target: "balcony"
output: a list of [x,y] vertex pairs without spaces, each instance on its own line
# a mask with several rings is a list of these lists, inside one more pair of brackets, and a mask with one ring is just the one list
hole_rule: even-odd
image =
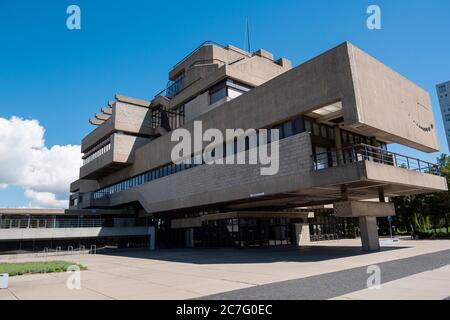
[[128,165],[132,164],[134,160],[134,153],[136,149],[142,146],[150,141],[150,139],[123,134],[114,134],[109,137],[92,150],[86,153],[83,157],[84,164],[80,169],[80,179],[90,179],[95,180]]
[[324,194],[335,198],[334,203],[341,200],[344,192],[349,201],[358,201],[370,199],[378,199],[381,193],[386,197],[394,197],[408,195],[440,192],[448,190],[446,178],[442,176],[438,165],[412,157],[400,154],[365,144],[358,144],[351,147],[329,151],[311,156],[311,180],[314,194]]
[[336,167],[348,164],[366,161],[382,164],[417,172],[441,176],[440,170],[437,164],[433,164],[416,158],[403,155],[392,152],[379,148],[364,144],[360,144],[350,147],[313,155],[313,163],[315,171],[323,170],[329,168]]

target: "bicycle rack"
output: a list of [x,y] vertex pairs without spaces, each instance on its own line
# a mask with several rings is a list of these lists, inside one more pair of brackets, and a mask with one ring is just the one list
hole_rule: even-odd
[[79,250],[82,254],[86,253],[84,252],[85,250],[85,246],[84,245],[80,245]]
[[68,246],[67,251],[69,255],[73,253],[73,246]]
[[91,254],[96,255],[96,251],[97,249],[96,245],[91,245],[90,247],[89,254]]

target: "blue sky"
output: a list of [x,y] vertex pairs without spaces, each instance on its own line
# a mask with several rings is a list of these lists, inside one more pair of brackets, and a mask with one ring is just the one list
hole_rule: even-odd
[[[264,48],[274,53],[276,57],[285,56],[297,65],[346,40],[350,41],[430,92],[433,102],[442,151],[447,150],[435,88],[435,84],[450,80],[450,44],[448,40],[450,28],[450,0],[398,0],[376,1],[353,0],[339,1],[324,0],[284,1],[135,1],[65,0],[26,1],[1,1],[0,8],[0,117],[8,119],[12,116],[38,120],[45,129],[45,142],[48,147],[55,145],[79,144],[82,137],[93,129],[88,123],[88,118],[117,93],[148,99],[165,87],[168,72],[174,64],[202,42],[208,39],[245,48],[245,17],[250,16],[252,48]],[[26,206],[28,201],[20,187],[11,186],[0,191],[0,207]],[[382,30],[372,31],[366,28],[366,9],[371,4],[380,5],[382,12]],[[66,27],[66,9],[71,3],[81,7],[82,30],[70,32]],[[434,161],[436,154],[429,155],[411,152],[424,159]]]

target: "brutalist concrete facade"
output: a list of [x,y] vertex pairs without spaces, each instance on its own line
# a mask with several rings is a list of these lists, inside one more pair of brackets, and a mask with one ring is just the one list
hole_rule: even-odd
[[[388,197],[446,190],[448,185],[434,164],[387,151],[387,144],[398,143],[426,152],[439,151],[431,103],[428,93],[353,45],[346,42],[292,69],[290,61],[284,58],[274,60],[272,54],[264,50],[248,53],[232,46],[205,43],[175,66],[169,74],[170,86],[151,101],[119,96],[90,121],[98,127],[81,141],[86,164],[80,170],[80,179],[71,185],[71,210],[111,209],[158,219],[198,219],[199,215],[244,211],[258,211],[262,214],[286,212],[307,212],[313,207],[378,199],[382,202]],[[227,129],[281,129],[279,173],[272,176],[262,176],[258,165],[203,165],[192,167],[179,166],[172,163],[171,152],[176,143],[171,141],[171,132],[179,127],[194,132],[194,121],[201,121],[204,131],[215,127],[223,132]],[[347,215],[360,218],[364,249],[378,250],[375,220],[366,217],[393,215],[393,206],[383,203],[381,212],[374,205],[349,207]],[[366,208],[362,213],[353,208]]]

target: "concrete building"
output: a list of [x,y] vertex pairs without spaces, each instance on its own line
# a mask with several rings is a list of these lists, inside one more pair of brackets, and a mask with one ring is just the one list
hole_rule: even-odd
[[41,251],[51,252],[57,251],[100,250],[109,247],[113,248],[144,247],[153,250],[155,238],[154,233],[155,229],[142,221],[118,216],[108,210],[85,210],[76,214],[67,214],[64,209],[12,209],[0,208],[0,254],[11,253],[19,253]]
[[[386,201],[387,197],[447,190],[447,183],[434,164],[388,151],[388,144],[397,143],[425,152],[436,152],[439,148],[430,98],[427,92],[350,43],[346,42],[294,68],[286,58],[275,59],[271,53],[261,49],[252,53],[207,41],[174,66],[170,72],[168,87],[149,101],[119,95],[89,121],[97,127],[82,140],[83,165],[80,169],[80,178],[71,184],[70,212],[96,209],[109,210],[127,217],[146,217],[156,228],[157,245],[209,246],[214,245],[257,246],[306,243],[315,237],[339,238],[349,236],[361,236],[364,250],[377,250],[379,246],[376,217],[395,216],[394,205]],[[171,152],[178,142],[171,141],[172,132],[179,127],[194,133],[195,121],[201,121],[203,131],[214,128],[223,132],[227,129],[279,129],[279,172],[275,175],[260,175],[261,165],[248,164],[236,165],[172,163]],[[244,134],[226,142],[227,157],[237,153],[235,140],[244,141],[246,159],[254,147],[263,146],[266,142],[252,140]],[[208,143],[193,149],[192,158],[203,152]],[[274,141],[268,141],[268,148],[275,150]]]
[[448,147],[450,151],[450,95],[449,97],[450,91],[450,81],[448,81],[448,82],[440,84],[436,86],[443,120],[446,136]]

